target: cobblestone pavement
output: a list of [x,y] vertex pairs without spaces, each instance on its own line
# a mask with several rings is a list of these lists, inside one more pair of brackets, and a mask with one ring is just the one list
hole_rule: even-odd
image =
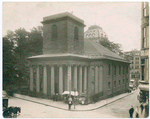
[[[21,112],[20,116],[17,117],[20,118],[128,118],[129,116],[129,115],[128,111],[132,104],[134,106],[138,105],[137,97],[138,91],[136,91],[136,92],[119,100],[118,100],[103,107],[92,111],[71,111],[59,109],[44,105],[28,101],[12,97],[10,98],[9,102],[9,106],[17,106],[21,107]],[[65,105],[66,109],[67,107],[67,105]],[[58,102],[58,104],[62,104],[60,103]],[[56,101],[55,103],[57,103]],[[99,104],[98,102],[97,104]],[[62,105],[64,106],[64,104]]]

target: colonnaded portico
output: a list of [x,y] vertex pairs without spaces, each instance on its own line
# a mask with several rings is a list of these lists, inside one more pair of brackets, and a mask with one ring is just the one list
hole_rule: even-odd
[[[57,93],[61,96],[64,91],[75,91],[75,90],[79,92],[79,95],[82,95],[82,93],[86,93],[87,96],[88,94],[89,93],[97,93],[102,92],[103,84],[103,80],[102,82],[103,76],[103,67],[100,63],[96,65],[90,65],[90,62],[86,62],[88,61],[86,60],[85,64],[82,60],[80,64],[78,60],[78,63],[74,64],[75,61],[68,61],[60,64],[59,61],[54,60],[52,64],[44,63],[46,64],[40,64],[40,61],[35,63],[31,63],[30,68],[30,90],[33,91],[40,92],[46,95],[51,95],[51,96]],[[88,88],[93,89],[90,91],[86,91],[89,89]],[[51,60],[47,57],[51,62],[52,60],[51,58]],[[58,58],[60,59],[64,59],[65,58]],[[35,61],[34,57],[32,57],[34,60]],[[62,62],[64,61],[61,60],[61,61]],[[49,61],[44,61],[47,62]],[[93,79],[94,77],[94,81]],[[89,86],[88,84],[89,82]]]

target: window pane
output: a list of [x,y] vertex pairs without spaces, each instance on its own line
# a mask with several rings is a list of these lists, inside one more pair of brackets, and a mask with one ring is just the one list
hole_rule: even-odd
[[52,38],[57,38],[57,26],[55,25],[53,25],[52,30]]
[[146,37],[146,29],[145,27],[143,31],[144,33],[144,37]]
[[108,71],[108,75],[110,75],[111,71],[111,67],[109,63],[108,69],[109,67]]
[[144,16],[146,16],[146,7],[144,10]]
[[[78,29],[79,28],[75,27],[74,32],[74,39],[78,40]],[[90,33],[89,36],[91,35]]]

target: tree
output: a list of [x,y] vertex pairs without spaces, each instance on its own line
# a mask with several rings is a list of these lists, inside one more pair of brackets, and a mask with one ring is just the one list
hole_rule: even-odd
[[116,43],[108,41],[109,40],[101,40],[99,43],[113,52],[118,54],[121,55],[122,55],[122,53],[121,46],[122,48],[121,44]]
[[18,86],[19,86],[28,82],[30,72],[29,71],[29,62],[27,58],[30,56],[42,54],[43,43],[43,39],[42,35],[43,31],[43,27],[38,26],[40,27],[34,28],[30,31],[32,32],[27,32],[24,28],[20,28],[14,31],[8,31],[6,36],[4,37],[3,38],[3,80],[5,84],[5,81],[8,85],[10,84],[14,84]]
[[13,48],[14,44],[9,38],[10,37],[3,37],[3,87],[4,89],[5,85],[8,85],[13,83],[13,80],[15,76],[15,66],[14,68],[15,61],[15,57],[13,52]]
[[32,29],[29,35],[28,51],[29,49],[28,56],[30,56],[39,55],[43,53],[42,51],[43,49],[43,34],[42,36],[43,32],[43,27],[42,26],[38,26],[36,29],[35,27],[33,28]]

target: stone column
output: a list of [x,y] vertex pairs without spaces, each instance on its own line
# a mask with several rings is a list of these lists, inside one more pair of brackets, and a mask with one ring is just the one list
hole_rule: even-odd
[[39,92],[40,92],[40,86],[39,73],[39,64],[36,68],[36,91]]
[[54,66],[51,66],[51,95],[55,94],[54,93],[55,88],[54,90],[55,87],[54,82],[55,79],[54,78]]
[[30,91],[33,91],[33,68],[34,67],[30,66]]
[[70,91],[71,91],[71,66],[69,64],[68,68],[68,72],[67,85],[67,90]]
[[59,94],[62,95],[63,91],[63,67],[61,66],[59,66]]
[[47,69],[46,65],[44,65],[44,69],[43,78],[44,79],[43,82],[43,93],[46,94],[47,94]]
[[77,90],[77,66],[74,66],[74,89]]
[[87,80],[87,96],[88,98],[87,99],[89,104],[90,100],[90,96],[93,95],[92,88],[92,66],[88,66],[87,71],[88,69]]
[[98,66],[95,66],[95,93],[98,93]]
[[79,69],[79,93],[81,96],[82,92],[82,66],[80,66]]
[[84,91],[88,90],[87,89],[87,67],[85,65],[84,70]]
[[101,65],[99,68],[99,92],[102,92],[103,90],[103,70]]

